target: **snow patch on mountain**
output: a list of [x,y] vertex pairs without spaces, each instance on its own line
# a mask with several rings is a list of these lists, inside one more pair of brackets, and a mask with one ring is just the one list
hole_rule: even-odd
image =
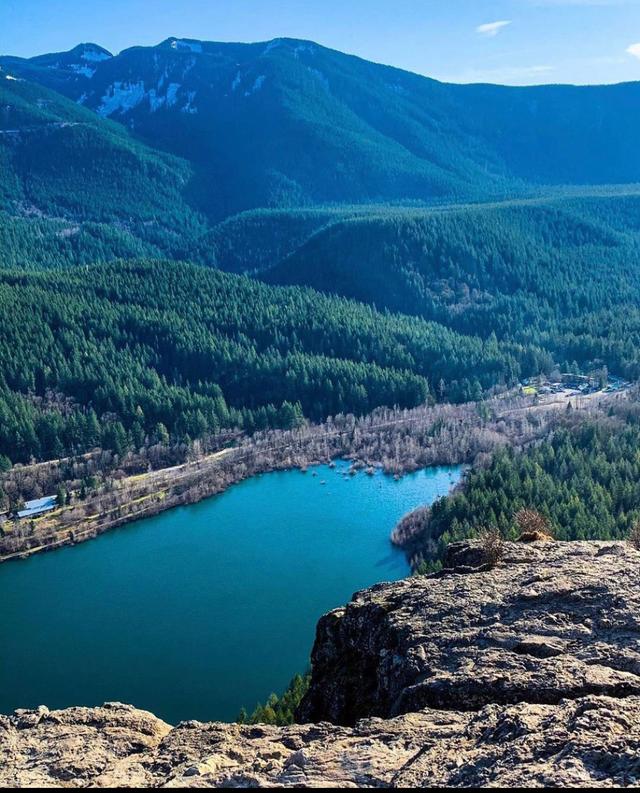
[[193,41],[189,41],[181,39],[174,39],[171,43],[171,47],[179,51],[190,51],[194,53],[202,53],[203,50],[201,42]]
[[396,83],[390,85],[391,90],[395,93],[399,95],[405,95],[408,93],[406,88],[403,85]]
[[168,108],[174,106],[177,101],[177,95],[181,85],[178,83],[170,83],[164,95],[159,94],[160,88],[157,91],[155,88],[148,91],[147,95],[151,113],[155,112],[165,105]]
[[155,112],[162,107],[165,103],[166,97],[158,95],[156,89],[151,89],[147,95],[151,114]]
[[251,89],[245,92],[245,96],[247,97],[258,92],[260,90],[266,79],[266,75],[259,75],[256,79]]
[[166,94],[166,102],[168,108],[176,104],[178,91],[181,87],[179,83],[170,83],[167,89]]
[[316,50],[315,46],[310,43],[297,44],[293,51],[296,58],[298,58],[300,54],[307,53],[314,54]]
[[315,77],[318,79],[325,91],[329,92],[329,82],[327,77],[319,70],[314,68],[308,67],[308,71]]
[[269,42],[266,46],[262,54],[266,55],[270,52],[283,44],[283,41],[280,37]]
[[181,112],[189,114],[196,114],[199,110],[192,104],[196,96],[196,91],[190,91],[187,95],[187,101],[185,105],[181,108]]
[[241,83],[241,73],[242,72],[238,71],[232,83],[231,88],[231,92],[235,92],[240,85]]
[[190,58],[186,64],[183,70],[182,75],[183,80],[189,72],[193,69],[196,64],[196,59],[194,58]]
[[91,79],[95,73],[95,69],[83,64],[71,64],[71,70],[78,74]]
[[145,92],[144,82],[140,81],[132,83],[117,81],[107,88],[107,92],[103,95],[101,104],[97,110],[98,114],[104,117],[107,117],[117,113],[123,114],[131,110],[141,103],[147,94]]
[[90,48],[83,51],[80,57],[84,60],[90,62],[100,62],[105,60],[109,60],[112,56],[111,56],[105,52],[103,52]]

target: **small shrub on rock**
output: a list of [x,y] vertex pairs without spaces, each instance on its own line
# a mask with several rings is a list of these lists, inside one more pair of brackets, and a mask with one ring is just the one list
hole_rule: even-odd
[[536,510],[524,508],[517,511],[514,516],[515,522],[520,532],[518,539],[519,542],[550,541],[554,540],[553,531],[547,518]]
[[504,554],[504,541],[499,529],[492,527],[483,527],[478,533],[478,537],[481,547],[484,559],[488,567],[492,568],[496,566]]

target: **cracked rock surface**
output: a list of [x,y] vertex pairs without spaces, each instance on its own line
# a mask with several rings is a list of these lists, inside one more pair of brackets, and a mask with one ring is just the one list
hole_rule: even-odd
[[171,727],[151,714],[119,703],[51,711],[44,707],[0,717],[0,786],[246,787],[251,786],[403,787],[414,786],[619,786],[640,784],[640,553],[622,543],[509,543],[497,568],[483,571],[481,548],[469,542],[450,547],[449,569],[438,575],[377,586],[356,595],[350,604],[321,618],[313,654],[313,682],[299,714],[311,723],[280,727],[187,722]]
[[313,683],[299,713],[304,720],[352,724],[363,716],[393,716],[427,707],[474,711],[488,704],[509,704],[521,701],[551,704],[592,694],[619,697],[640,694],[640,553],[623,543],[589,542],[506,544],[503,559],[495,569],[470,573],[481,561],[477,544],[462,543],[449,546],[450,569],[437,577],[419,577],[373,587],[355,595],[351,603],[321,618],[312,655]]

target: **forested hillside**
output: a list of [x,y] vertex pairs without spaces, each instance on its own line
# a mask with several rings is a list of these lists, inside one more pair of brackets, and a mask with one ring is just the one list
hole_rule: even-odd
[[187,162],[144,145],[118,124],[103,119],[54,92],[23,80],[7,79],[0,71],[0,263],[4,266],[57,266],[67,263],[82,263],[119,256],[150,255],[186,256],[187,241],[198,237],[206,228],[203,218],[189,205],[186,196],[193,171]]
[[556,431],[549,440],[521,451],[506,448],[496,452],[488,466],[470,470],[463,489],[437,502],[428,510],[421,511],[412,518],[422,529],[415,543],[415,550],[427,563],[440,558],[448,543],[477,535],[484,528],[497,527],[505,538],[516,539],[520,532],[515,515],[521,509],[535,510],[547,520],[551,532],[558,540],[624,539],[640,516],[640,427],[637,409],[633,408],[615,417]]
[[116,262],[110,265],[65,269],[43,273],[0,273],[0,450],[13,461],[52,457],[101,445],[118,451],[145,443],[195,438],[230,426],[250,430],[271,426],[292,426],[304,416],[315,419],[345,411],[363,414],[380,405],[414,406],[431,397],[458,399],[480,398],[484,389],[498,383],[513,384],[521,373],[521,362],[535,357],[535,352],[459,335],[439,325],[399,315],[381,314],[361,304],[320,295],[309,289],[270,287],[246,277],[169,261]]
[[265,206],[292,207],[311,204],[392,201],[427,202],[466,198],[480,199],[529,192],[537,185],[630,183],[640,181],[640,153],[637,146],[640,88],[638,84],[590,87],[552,86],[509,88],[501,86],[447,84],[341,53],[311,42],[284,38],[255,44],[232,44],[171,38],[154,47],[132,47],[114,56],[95,45],[81,45],[68,52],[28,59],[0,58],[3,69],[56,89],[100,114],[129,126],[155,146],[188,159],[194,171],[192,198],[209,218],[217,220],[246,209]]
[[413,406],[426,399],[477,400],[493,386],[511,386],[534,373],[601,368],[633,379],[640,374],[640,188],[640,156],[636,141],[638,87],[508,89],[492,86],[450,86],[300,41],[280,39],[264,44],[221,44],[171,39],[156,47],[134,47],[115,56],[93,44],[31,59],[0,57],[0,452],[13,461],[46,458],[97,444],[119,450],[142,443],[197,437],[226,427],[280,426],[344,411],[364,413],[379,405]]
[[625,195],[613,192],[607,197],[560,198],[441,210],[386,210],[334,221],[308,237],[307,241],[261,277],[270,283],[305,284],[326,292],[343,295],[394,311],[400,310],[445,324],[457,331],[542,347],[562,366],[588,368],[606,363],[611,369],[635,379],[640,372],[638,352],[640,289],[640,196],[632,191]]
[[300,248],[317,232],[342,220],[353,217],[366,216],[376,211],[374,207],[358,206],[360,207],[342,206],[289,209],[259,209],[243,212],[226,219],[217,224],[197,241],[193,248],[191,258],[202,263],[214,262],[216,267],[229,272],[257,274],[271,270]]

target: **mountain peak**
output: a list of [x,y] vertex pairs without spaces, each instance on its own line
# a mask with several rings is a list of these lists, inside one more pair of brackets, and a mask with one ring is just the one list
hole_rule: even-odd
[[113,54],[104,48],[92,42],[84,42],[78,44],[68,51],[48,53],[27,59],[29,62],[44,65],[58,65],[63,66],[75,62],[90,62],[95,63],[113,58]]
[[109,59],[113,57],[112,53],[106,49],[92,42],[86,42],[77,45],[66,54],[73,55],[86,61],[97,62]]
[[197,53],[201,53],[203,50],[203,42],[200,40],[187,38],[173,37],[169,37],[158,45],[159,50],[169,48],[178,51],[183,51]]

